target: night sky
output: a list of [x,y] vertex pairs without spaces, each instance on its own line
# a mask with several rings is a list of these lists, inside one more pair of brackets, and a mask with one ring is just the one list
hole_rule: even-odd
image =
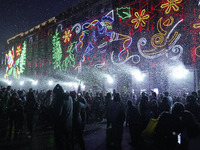
[[24,32],[41,23],[51,18],[56,16],[61,12],[66,10],[70,7],[84,0],[31,0],[0,0],[0,50],[1,52],[8,51],[4,49],[4,47],[6,40],[22,32]]

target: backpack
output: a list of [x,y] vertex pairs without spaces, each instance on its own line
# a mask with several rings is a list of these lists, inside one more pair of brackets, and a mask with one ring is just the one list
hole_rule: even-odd
[[159,117],[155,119],[153,118],[150,119],[149,122],[146,127],[143,131],[141,135],[144,140],[148,140],[152,138],[154,134],[155,129],[159,121],[160,117],[159,115]]

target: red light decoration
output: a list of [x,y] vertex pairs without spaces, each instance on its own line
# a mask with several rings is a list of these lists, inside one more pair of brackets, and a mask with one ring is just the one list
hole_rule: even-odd
[[198,9],[194,9],[194,18],[196,19],[185,27],[184,28],[184,29],[189,31],[192,32],[195,39],[195,44],[198,44],[200,41],[200,33],[199,35],[200,29],[200,10]]
[[192,47],[191,52],[191,56],[193,64],[194,63],[196,62],[196,56],[195,47]]

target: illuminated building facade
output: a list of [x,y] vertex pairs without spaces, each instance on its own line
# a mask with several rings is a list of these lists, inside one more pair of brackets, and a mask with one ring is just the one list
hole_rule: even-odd
[[[134,91],[148,90],[157,88],[162,92],[166,90],[173,91],[174,88],[178,90],[196,90],[199,86],[199,82],[198,78],[199,74],[200,40],[200,15],[199,2],[191,0],[131,0],[127,1],[119,0],[92,0],[85,1],[69,9],[31,29],[7,40],[7,47],[8,52],[5,56],[5,62],[2,68],[5,72],[4,77],[18,79],[22,76],[38,79],[46,77],[59,78],[59,74],[65,74],[77,77],[84,81],[88,80],[89,84],[93,84],[98,85],[97,80],[105,82],[100,84],[105,84],[106,74],[110,75],[117,80],[118,89],[121,90],[125,85],[129,90],[134,89]],[[93,76],[101,76],[101,79]]]

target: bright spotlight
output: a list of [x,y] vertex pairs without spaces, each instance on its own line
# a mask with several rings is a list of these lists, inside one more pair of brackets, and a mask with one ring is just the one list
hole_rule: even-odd
[[7,84],[10,85],[12,85],[12,81],[8,80],[7,79]]
[[72,87],[73,85],[73,83],[71,82],[65,82],[64,85],[67,86]]
[[110,85],[111,84],[114,83],[114,79],[109,75],[106,75],[107,81]]
[[37,85],[38,83],[38,81],[37,80],[33,80],[32,83],[32,85]]
[[51,86],[53,85],[53,81],[49,80],[51,81],[48,81],[48,85]]
[[186,78],[189,72],[186,68],[185,70],[185,67],[183,65],[179,65],[179,66],[173,68],[171,73],[173,77],[177,79],[181,79]]
[[21,86],[24,85],[24,81],[20,81],[20,84]]
[[144,79],[146,75],[139,70],[134,70],[133,72],[132,70],[132,75],[136,80],[136,81],[140,82],[144,81]]

